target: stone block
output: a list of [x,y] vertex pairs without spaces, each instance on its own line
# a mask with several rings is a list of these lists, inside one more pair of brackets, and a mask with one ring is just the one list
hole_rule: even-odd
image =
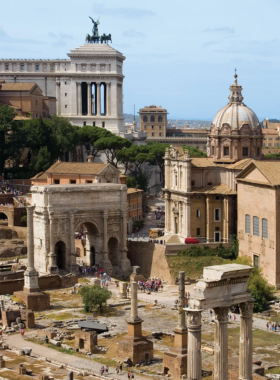
[[26,368],[22,365],[24,364],[20,364],[18,368],[17,366],[17,374],[22,375],[26,375]]
[[126,358],[130,358],[133,366],[141,362],[147,361],[153,359],[153,342],[146,339],[146,337],[136,337],[134,338],[130,336],[126,336],[125,338],[118,343],[118,360],[122,361]]
[[48,375],[43,373],[44,374],[40,374],[38,378],[40,380],[49,380],[49,376]]
[[14,292],[14,295],[22,300],[25,304],[27,308],[33,311],[44,311],[50,309],[50,295],[42,292],[37,292],[29,293],[25,291],[21,291],[17,292]]
[[50,343],[58,347],[60,347],[61,346],[61,342],[53,339],[50,339],[49,342]]
[[0,368],[5,368],[6,367],[5,362],[5,360],[4,360],[2,355],[0,355]]

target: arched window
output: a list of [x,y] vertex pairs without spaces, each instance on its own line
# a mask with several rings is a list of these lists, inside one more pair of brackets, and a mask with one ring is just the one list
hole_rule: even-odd
[[147,122],[147,116],[145,114],[143,117],[143,122]]
[[158,116],[158,122],[162,122],[162,116]]
[[251,233],[250,220],[250,215],[246,214],[245,217],[245,233],[251,234],[249,233]]
[[155,122],[155,117],[153,116],[151,116],[151,122]]
[[253,218],[253,235],[255,236],[259,236],[259,218],[255,216]]

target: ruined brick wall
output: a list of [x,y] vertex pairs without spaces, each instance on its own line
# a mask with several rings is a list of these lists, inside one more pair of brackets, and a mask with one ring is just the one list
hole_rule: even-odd
[[48,337],[48,339],[53,339],[56,335],[56,333],[54,332],[41,330],[37,330],[37,337],[42,337],[40,336],[44,335]]
[[[96,350],[95,346],[97,345],[97,333],[94,331],[87,332],[85,331],[78,331],[76,332],[75,333],[75,348],[78,348],[87,352],[95,352]],[[84,341],[81,348],[80,340]]]
[[24,290],[23,289],[24,283],[24,279],[18,279],[12,280],[8,279],[10,280],[5,280],[0,282],[0,295],[12,294],[16,291]]
[[174,282],[171,276],[167,260],[165,254],[165,245],[157,244],[148,242],[144,242],[128,241],[128,258],[130,261],[132,266],[140,266],[141,268],[140,272],[145,278],[152,277],[157,277],[161,278],[171,284],[175,283]]

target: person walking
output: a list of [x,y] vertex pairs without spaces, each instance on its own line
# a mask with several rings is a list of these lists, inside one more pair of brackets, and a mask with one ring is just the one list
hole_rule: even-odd
[[120,370],[118,365],[116,369],[117,374],[119,374],[119,370]]
[[109,367],[107,364],[105,368],[106,375],[108,375],[109,371]]
[[121,374],[122,372],[122,362],[119,367],[120,371]]
[[134,373],[135,372],[131,371],[131,379],[134,379]]
[[130,380],[130,372],[128,372],[127,375],[127,379]]

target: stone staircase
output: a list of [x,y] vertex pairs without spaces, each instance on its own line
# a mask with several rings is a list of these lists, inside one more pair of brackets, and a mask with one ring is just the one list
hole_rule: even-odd
[[166,240],[166,244],[181,244],[181,242],[178,236],[177,235],[173,235],[169,238],[171,239]]

